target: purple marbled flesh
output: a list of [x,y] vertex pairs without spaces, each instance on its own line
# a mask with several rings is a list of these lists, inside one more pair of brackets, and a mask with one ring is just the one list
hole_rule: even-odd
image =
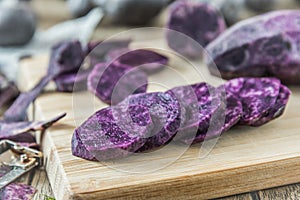
[[11,184],[10,184],[3,189],[1,190],[0,195],[1,198],[0,199],[7,200],[32,200],[37,190],[33,187],[25,184],[17,183],[13,183]]
[[[230,92],[226,92],[225,95],[226,95],[226,99],[225,104],[226,104],[225,117],[225,122],[222,128],[222,133],[226,132],[227,131],[232,127],[237,124],[238,124],[243,114],[243,110],[242,103],[237,96]],[[221,91],[223,89],[222,87]]]
[[62,92],[67,92],[82,91],[87,89],[87,80],[89,73],[90,75],[91,70],[82,70],[84,71],[79,71],[76,73],[72,73],[58,76],[54,79],[56,86],[57,91]]
[[[178,100],[185,111],[185,120],[179,130],[175,139],[178,141],[188,144],[196,143],[201,142],[207,137],[213,137],[213,135],[220,135],[222,127],[222,120],[217,119],[224,117],[224,113],[220,112],[222,105],[220,93],[212,86],[206,83],[200,83],[196,84],[177,87],[172,89],[166,92],[175,95]],[[213,128],[209,126],[213,124]],[[212,116],[217,115],[219,116]]]
[[146,107],[135,105],[131,106],[117,105],[118,106],[105,108],[97,112],[75,130],[72,140],[72,151],[73,155],[89,160],[97,160],[99,161],[120,158],[128,156],[136,151],[145,144],[147,136],[153,127],[153,123],[149,111]]
[[300,40],[300,26],[299,21],[300,15],[300,11],[287,11],[275,11],[248,19],[240,22],[228,29],[208,45],[207,49],[209,57],[207,60],[208,66],[217,66],[217,68],[213,67],[209,67],[212,74],[216,75],[221,74],[222,77],[227,79],[244,76],[251,76],[255,77],[270,76],[278,77],[282,82],[290,84],[300,84],[300,58],[297,56],[300,52],[299,44]]
[[114,105],[118,103],[124,99],[128,96],[132,94],[142,93],[146,92],[148,83],[147,75],[142,71],[136,68],[133,68],[130,66],[118,63],[112,63],[107,66],[105,63],[98,63],[94,68],[90,74],[88,78],[88,89],[100,99],[107,104]]
[[160,147],[170,141],[176,133],[183,119],[181,119],[181,108],[179,102],[169,94],[161,92],[156,92],[152,93],[148,93],[132,95],[125,99],[122,103],[130,105],[140,105],[149,109],[151,117],[155,126],[153,130],[151,130],[151,135],[146,138],[145,144],[137,151],[143,151],[150,150],[156,147]]
[[54,47],[53,45],[52,49],[49,64],[47,74],[50,75],[56,76],[65,74],[77,72],[79,69],[85,57],[85,54],[83,50],[79,41],[67,41],[56,44]]
[[283,114],[289,99],[291,92],[286,86],[282,85],[280,87],[279,94],[276,100],[274,105],[270,108],[268,112],[258,120],[251,125],[255,126],[260,126],[270,121],[279,117]]
[[[168,31],[166,36],[169,47],[173,49],[179,53],[185,56],[192,57],[200,57],[202,48],[204,47],[226,29],[225,20],[217,9],[208,4],[191,0],[178,0],[173,3],[170,7],[170,13],[167,25],[167,29],[168,28],[174,31]],[[180,32],[188,36],[195,41],[185,40],[184,37],[179,34],[174,32],[175,31]],[[202,47],[198,47],[199,44]]]
[[[288,100],[289,96],[288,89],[284,89],[287,87],[282,86],[280,80],[275,78],[236,78],[238,79],[233,79],[224,84],[225,90],[235,95],[241,101],[243,109],[243,114],[238,124],[245,125],[256,126],[261,125],[282,114],[272,110],[276,109],[279,106],[276,104],[281,104],[280,107],[284,107]],[[285,97],[284,101],[282,100],[276,100],[281,96]],[[282,90],[282,94],[280,94],[280,90]],[[268,120],[265,119],[268,118]]]
[[139,67],[139,65],[141,70],[142,70],[148,74],[152,74],[157,72],[163,69],[168,62],[169,59],[167,57],[153,51],[145,49],[130,50],[128,49],[119,49],[114,51],[113,51],[108,54],[108,60],[111,61],[123,64],[134,67]]

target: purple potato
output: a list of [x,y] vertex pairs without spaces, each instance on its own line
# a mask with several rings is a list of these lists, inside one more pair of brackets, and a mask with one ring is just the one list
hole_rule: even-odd
[[0,4],[0,46],[10,46],[23,45],[29,42],[35,33],[37,22],[35,15],[31,8],[25,3],[21,2],[17,3],[10,5],[3,3]]
[[72,139],[72,155],[89,160],[96,160],[100,161],[121,158],[128,156],[132,154],[145,144],[146,138],[153,126],[153,123],[148,109],[142,106],[136,105],[130,106],[118,105],[115,107],[108,107],[98,111],[75,130]]
[[16,199],[23,200],[29,200],[33,199],[34,195],[35,194],[37,190],[33,187],[25,184],[19,183],[12,183],[8,185],[5,188],[1,190],[0,195],[0,199],[7,200],[12,200]]
[[87,80],[89,73],[90,75],[91,70],[82,70],[84,71],[79,71],[76,73],[72,73],[58,76],[54,79],[54,83],[55,81],[57,91],[62,92],[73,92],[82,91],[87,89]]
[[132,94],[142,93],[146,92],[147,88],[147,75],[142,71],[136,68],[136,70],[130,66],[118,63],[112,63],[108,65],[104,63],[100,63],[94,67],[88,78],[88,89],[94,94],[101,100],[107,104],[114,105],[120,102],[128,96]]
[[[181,54],[192,58],[196,58],[201,57],[201,51],[199,46],[204,47],[226,29],[225,20],[217,9],[206,3],[199,2],[190,0],[178,0],[173,3],[170,7],[170,15],[168,20],[167,27],[173,31],[168,31],[166,36],[169,47],[173,49],[177,52]],[[185,40],[184,37],[179,34],[174,31],[180,32],[193,39],[194,40]]]
[[164,69],[165,65],[168,63],[169,59],[166,57],[153,51],[145,49],[141,49],[133,50],[126,49],[122,48],[124,49],[120,49],[113,51],[112,51],[107,55],[108,57],[108,62],[111,62],[110,61],[119,63],[127,65],[134,67],[138,67],[141,66],[140,69],[144,71],[144,72],[148,74],[152,74]]
[[260,126],[268,122],[281,116],[284,112],[290,96],[291,92],[286,86],[282,85],[281,84],[279,94],[274,105],[272,107],[268,112],[253,124],[253,126]]
[[222,128],[222,133],[226,132],[227,131],[235,125],[238,124],[242,116],[243,112],[242,102],[239,100],[237,96],[229,92],[227,92],[226,95],[226,105],[225,118],[225,122]]
[[155,126],[151,132],[150,136],[146,138],[146,142],[138,151],[140,152],[148,150],[151,150],[156,147],[160,147],[170,141],[175,135],[181,124],[184,119],[181,119],[182,115],[181,114],[181,108],[179,102],[175,98],[170,95],[166,93],[158,92],[148,93],[132,95],[125,99],[121,104],[126,104],[131,106],[135,106],[139,105],[145,107],[149,109],[152,120]]
[[177,133],[176,140],[184,143],[189,144],[201,142],[206,138],[216,136],[221,134],[223,124],[221,118],[226,114],[221,112],[223,106],[221,100],[220,92],[213,87],[206,83],[199,83],[195,84],[186,86],[180,86],[167,91],[167,93],[177,96],[176,97],[184,109],[186,113],[185,120]]
[[[283,112],[276,112],[275,116],[274,109],[278,108],[277,103],[283,108],[287,102],[289,97],[289,90],[282,86],[279,79],[273,78],[238,78],[229,81],[224,84],[225,90],[236,95],[241,102],[243,107],[243,114],[239,122],[240,125],[258,126],[266,123],[274,118],[279,117]],[[276,100],[281,96],[285,96],[285,100]],[[280,88],[282,88],[282,93],[280,96]]]
[[[251,18],[238,23],[227,30],[207,46],[208,54],[207,62],[211,73],[218,76],[220,73],[223,78],[228,79],[238,77],[248,76],[255,77],[272,76],[280,78],[282,82],[289,84],[300,84],[300,58],[298,58],[299,50],[298,44],[300,40],[300,26],[298,22],[300,15],[300,11],[275,11],[269,13]],[[217,66],[217,69],[209,66]]]

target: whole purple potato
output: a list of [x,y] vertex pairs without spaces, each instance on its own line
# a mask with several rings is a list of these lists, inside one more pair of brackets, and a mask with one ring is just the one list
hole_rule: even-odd
[[0,3],[0,45],[2,46],[19,45],[23,45],[30,41],[34,34],[36,29],[36,19],[34,14],[30,7],[25,3],[20,2],[16,4],[8,4]]
[[[216,38],[219,34],[225,30],[226,26],[225,22],[223,17],[217,9],[206,3],[199,2],[190,0],[178,0],[173,3],[170,7],[169,11],[170,11],[167,27],[168,28],[175,31],[167,31],[166,37],[169,47],[173,49],[177,52],[181,54],[192,58],[201,56],[201,51],[202,49],[197,46],[201,45],[203,47]],[[184,34],[189,37],[194,40],[188,40],[183,37],[180,33]]]
[[[274,76],[280,79],[285,83],[292,84],[300,84],[300,57],[298,56],[300,52],[299,44],[300,40],[300,25],[299,21],[300,15],[300,11],[287,11],[275,11],[240,22],[230,28],[207,46],[209,57],[207,60],[211,73],[215,75],[221,74],[222,77],[228,79],[236,77],[249,76],[253,77],[270,76]],[[209,66],[214,66],[214,62],[218,69]]]

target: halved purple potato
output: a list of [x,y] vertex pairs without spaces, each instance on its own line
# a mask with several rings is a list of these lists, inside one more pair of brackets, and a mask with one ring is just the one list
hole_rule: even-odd
[[[177,52],[185,56],[194,58],[201,57],[201,48],[197,47],[197,45],[201,45],[201,47],[204,47],[226,29],[226,25],[223,17],[217,9],[206,3],[189,0],[178,0],[173,3],[170,7],[170,13],[167,25],[167,27],[173,31],[168,31],[166,36],[169,47],[173,49]],[[179,34],[174,31],[179,32],[188,36],[192,38],[195,41],[188,40],[184,40],[184,37]]]
[[90,74],[88,78],[88,89],[100,99],[107,104],[114,105],[120,102],[127,97],[132,94],[142,93],[146,92],[147,88],[147,75],[142,71],[137,68],[135,69],[130,66],[118,63],[112,63],[108,65],[104,63],[98,63],[94,68]]
[[[201,83],[185,86],[180,86],[167,91],[167,93],[175,95],[180,103],[181,107],[183,107],[186,113],[185,120],[183,124],[178,131],[177,135],[175,139],[186,144],[189,144],[201,142],[207,137],[213,137],[213,135],[220,135],[223,124],[219,124],[218,122],[222,123],[221,117],[225,118],[225,113],[220,112],[222,105],[220,93],[212,86],[206,83]],[[211,130],[209,130],[211,124],[215,124],[211,128]],[[210,120],[214,119],[213,122]]]
[[151,131],[151,135],[147,136],[145,144],[138,150],[140,152],[148,150],[152,150],[153,148],[162,146],[168,142],[173,138],[180,126],[180,125],[184,119],[181,118],[181,108],[179,102],[169,94],[161,92],[155,92],[153,93],[148,93],[132,95],[125,99],[121,104],[126,104],[132,106],[140,105],[149,109],[152,120],[155,126]]
[[124,49],[120,49],[112,51],[108,54],[108,62],[111,62],[110,61],[119,63],[127,65],[134,67],[138,67],[142,70],[148,74],[152,74],[157,72],[163,69],[168,62],[170,60],[165,56],[150,50],[144,49],[140,49],[134,50],[126,49],[122,48]]
[[[229,79],[237,77],[248,76],[254,77],[273,76],[280,78],[284,83],[295,84],[300,84],[300,58],[297,56],[300,52],[299,44],[300,38],[300,24],[298,23],[300,16],[300,11],[274,11],[269,13],[251,18],[238,23],[227,30],[207,46],[208,55],[207,62],[211,73],[218,76],[220,73],[223,78]],[[217,68],[209,66],[215,66],[216,64]]]
[[89,73],[90,75],[91,70],[82,70],[84,71],[79,71],[76,73],[67,74],[58,76],[55,78],[54,79],[54,83],[55,81],[57,91],[62,92],[71,92],[82,91],[87,89],[87,80]]
[[12,183],[8,185],[0,192],[0,199],[7,200],[20,199],[25,200],[29,200],[33,199],[34,195],[35,194],[37,190],[33,187],[32,186],[20,183]]
[[100,161],[121,158],[128,156],[132,154],[145,144],[146,137],[152,129],[153,123],[148,109],[142,106],[136,105],[118,105],[115,107],[111,107],[105,108],[97,112],[75,130],[72,139],[72,152],[74,156],[80,157],[89,160],[96,160]]
[[[233,79],[224,84],[225,90],[235,95],[241,101],[243,109],[243,114],[238,124],[245,125],[256,126],[261,125],[267,122],[276,117],[280,116],[283,112],[274,114],[273,108],[274,109],[278,108],[276,104],[280,104],[280,107],[284,107],[287,102],[289,95],[288,89],[286,90],[281,84],[279,79],[273,78],[236,78],[238,79]],[[286,97],[284,101],[280,100],[277,101],[278,97],[280,97],[280,88],[282,88],[282,95]],[[272,114],[272,117],[268,116]],[[268,120],[265,119],[268,118]]]

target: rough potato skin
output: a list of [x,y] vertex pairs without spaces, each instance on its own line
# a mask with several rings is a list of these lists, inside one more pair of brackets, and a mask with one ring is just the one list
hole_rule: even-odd
[[[279,78],[283,83],[290,84],[300,84],[300,60],[299,56],[300,50],[299,46],[300,36],[300,26],[299,21],[300,15],[300,11],[275,11],[245,20],[238,23],[228,29],[207,46],[208,56],[206,59],[211,73],[215,75],[221,74],[223,78],[228,79],[247,76],[255,77],[272,76]],[[213,67],[215,63],[217,68]]]

